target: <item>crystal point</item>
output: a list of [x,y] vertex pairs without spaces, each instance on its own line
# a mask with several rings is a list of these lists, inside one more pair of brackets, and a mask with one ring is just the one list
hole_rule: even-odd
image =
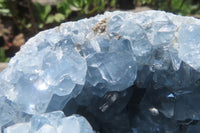
[[198,102],[200,99],[200,20],[190,17],[185,17],[162,11],[154,11],[152,10],[138,13],[123,11],[107,12],[101,15],[77,21],[64,23],[57,27],[39,33],[35,36],[27,41],[18,53],[10,60],[8,68],[3,71],[0,75],[0,124],[1,130],[5,133],[90,133],[98,132],[107,133],[186,133],[200,132],[200,106]]

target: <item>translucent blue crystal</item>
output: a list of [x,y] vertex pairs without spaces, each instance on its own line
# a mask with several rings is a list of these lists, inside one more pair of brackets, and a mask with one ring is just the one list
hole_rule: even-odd
[[[110,133],[184,133],[199,132],[200,110],[200,106],[198,103],[200,96],[200,21],[192,17],[184,17],[161,11],[148,11],[137,13],[121,11],[110,12],[87,19],[83,19],[75,22],[66,22],[57,27],[41,32],[34,37],[28,40],[18,53],[10,60],[8,68],[3,71],[0,75],[0,126],[2,130],[7,133],[44,133],[62,133],[66,132],[83,133],[90,133],[94,132],[92,126],[97,132]],[[79,114],[85,117],[79,116],[73,114]],[[61,111],[63,109],[65,116]]]
[[19,123],[9,127],[4,130],[4,133],[94,133],[91,126],[90,125],[85,118],[78,115],[74,115],[67,117],[65,117],[63,113],[60,111],[56,111],[58,112],[53,112],[39,115],[35,115],[30,121],[31,122],[23,123]]

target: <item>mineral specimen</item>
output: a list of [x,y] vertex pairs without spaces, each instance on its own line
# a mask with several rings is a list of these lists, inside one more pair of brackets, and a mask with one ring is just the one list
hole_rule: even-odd
[[45,114],[37,115],[36,115],[32,117],[30,122],[28,123],[22,123],[16,124],[5,129],[5,133],[46,133],[94,133],[92,129],[92,128],[84,117],[73,115],[68,117],[64,117],[64,115],[62,112],[58,111],[57,112],[53,112]]
[[88,19],[83,19],[76,22],[68,22],[52,29],[41,32],[26,42],[19,52],[10,60],[8,68],[0,74],[0,126],[3,133],[78,133],[91,133],[95,132],[106,133],[189,133],[200,132],[200,106],[198,103],[200,96],[200,20],[190,17],[184,17],[161,11],[147,11],[138,13],[118,11],[113,12],[107,12],[103,15],[98,15]]

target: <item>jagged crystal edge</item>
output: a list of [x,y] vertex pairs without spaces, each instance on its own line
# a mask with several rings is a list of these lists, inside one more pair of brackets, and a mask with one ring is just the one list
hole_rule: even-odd
[[5,133],[67,133],[65,132],[74,133],[94,133],[94,130],[93,132],[92,128],[88,122],[84,117],[77,115],[73,115],[66,117],[65,117],[64,113],[60,111],[56,111],[56,112],[47,113],[33,116],[30,121],[31,122],[22,123],[18,123],[5,129],[4,132]]
[[[41,32],[37,35],[26,42],[26,43],[16,55],[9,63],[9,67],[0,74],[0,94],[2,99],[1,106],[7,108],[11,108],[27,115],[32,114],[44,113],[48,108],[48,111],[61,110],[70,99],[79,95],[83,88],[90,88],[93,95],[103,96],[106,92],[113,91],[122,91],[129,87],[135,83],[139,87],[145,87],[148,85],[145,81],[150,77],[156,83],[151,86],[155,89],[167,88],[176,96],[189,95],[189,93],[195,93],[195,89],[199,87],[199,74],[200,68],[199,57],[200,59],[199,46],[200,38],[198,37],[200,33],[199,27],[199,20],[191,17],[184,17],[175,15],[161,11],[149,11],[138,13],[117,11],[115,12],[107,12],[103,15],[98,15],[89,19],[85,19],[75,22],[70,22],[64,23],[55,28]],[[8,113],[2,111],[2,116],[10,119],[5,122],[0,122],[0,127],[15,120],[17,116],[12,116]],[[190,116],[189,113],[184,119],[191,118],[199,119],[198,114]],[[180,120],[183,114],[181,113],[174,117]],[[17,107],[14,107],[4,101],[8,100]],[[163,113],[168,117],[173,117],[168,113]],[[55,108],[50,108],[55,104],[59,105]],[[184,78],[181,72],[185,72]],[[152,76],[148,76],[151,72]],[[58,100],[60,97],[62,100]],[[56,96],[59,98],[54,98]]]

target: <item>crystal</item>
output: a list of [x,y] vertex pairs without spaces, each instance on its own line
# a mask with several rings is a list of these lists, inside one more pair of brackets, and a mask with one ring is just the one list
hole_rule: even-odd
[[0,75],[0,126],[3,131],[9,133],[15,132],[18,133],[24,132],[37,133],[60,133],[67,132],[74,133],[91,133],[96,132],[109,133],[184,133],[199,132],[200,110],[200,106],[198,102],[200,98],[200,21],[192,17],[185,17],[162,11],[147,11],[136,13],[128,11],[117,11],[113,12],[106,12],[101,15],[77,21],[64,23],[57,27],[39,33],[34,37],[28,40],[18,53],[10,60],[8,68],[3,71]]
[[5,129],[4,133],[67,133],[94,133],[91,126],[90,125],[84,117],[78,115],[74,115],[67,117],[64,116],[63,112],[59,111],[55,112],[54,112],[38,115],[36,115],[31,118],[30,122],[24,123],[19,123],[9,127]]

